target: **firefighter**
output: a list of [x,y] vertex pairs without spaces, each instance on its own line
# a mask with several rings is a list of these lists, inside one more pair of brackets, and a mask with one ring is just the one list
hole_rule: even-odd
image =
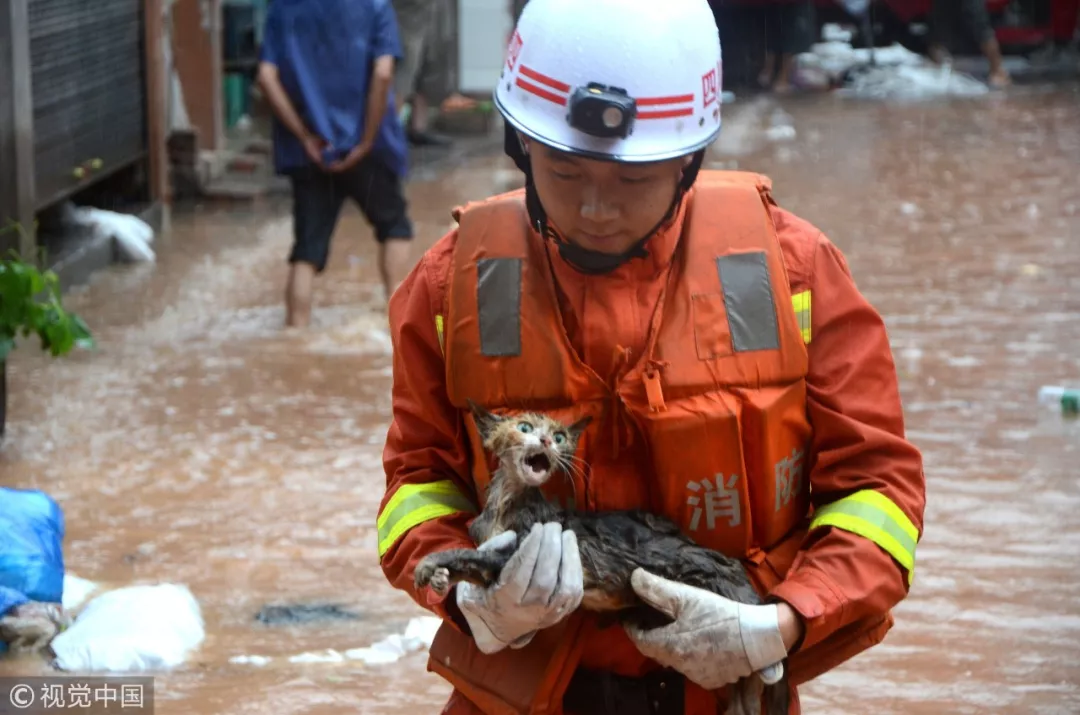
[[[799,712],[796,687],[879,642],[893,624],[891,609],[909,593],[925,504],[921,454],[905,437],[896,373],[883,320],[859,291],[840,251],[818,229],[775,204],[768,178],[752,173],[702,171],[703,157],[721,129],[721,52],[717,28],[706,0],[529,0],[512,37],[494,99],[506,122],[506,150],[527,178],[525,188],[454,209],[457,227],[426,252],[390,302],[393,360],[392,420],[383,453],[387,485],[377,520],[379,558],[387,580],[444,620],[430,652],[429,667],[455,686],[444,713],[655,713],[697,715],[722,712],[731,682],[783,660],[792,684],[792,712]],[[518,549],[492,587],[461,584],[444,597],[413,587],[413,569],[427,553],[473,546],[466,528],[482,506],[493,464],[482,448],[468,400],[501,414],[541,410],[568,424],[587,415],[593,418],[577,446],[582,472],[544,485],[546,496],[564,506],[593,511],[640,508],[668,516],[698,543],[742,559],[765,604],[739,604],[638,570],[632,584],[640,597],[676,616],[674,625],[646,632],[602,624],[580,605],[583,571],[574,535],[553,523],[498,538]]]

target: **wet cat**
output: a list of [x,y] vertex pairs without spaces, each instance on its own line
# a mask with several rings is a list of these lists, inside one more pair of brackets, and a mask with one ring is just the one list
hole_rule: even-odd
[[[590,418],[566,426],[542,414],[531,413],[509,417],[499,417],[470,401],[469,405],[478,425],[484,448],[496,456],[500,464],[488,485],[485,509],[470,525],[470,536],[477,545],[505,531],[513,531],[523,538],[535,523],[559,522],[576,533],[584,577],[584,595],[581,606],[590,611],[602,613],[646,629],[670,624],[671,618],[642,601],[631,588],[631,573],[639,567],[664,578],[701,588],[735,601],[756,605],[762,602],[739,561],[693,543],[671,520],[639,510],[584,512],[563,509],[548,501],[538,488],[559,471],[569,480],[578,468],[575,455],[577,443]],[[486,587],[495,581],[517,545],[500,550],[453,549],[430,554],[419,562],[413,576],[417,588],[427,585],[441,595],[463,580]],[[758,713],[762,682],[756,676],[736,682],[728,713]],[[789,697],[786,674],[777,684],[764,686],[767,715],[787,715]]]

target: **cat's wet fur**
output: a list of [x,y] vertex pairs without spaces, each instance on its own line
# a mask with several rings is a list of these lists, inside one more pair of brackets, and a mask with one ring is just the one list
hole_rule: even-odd
[[30,601],[12,608],[0,616],[0,642],[6,643],[11,653],[34,653],[46,651],[54,637],[71,625],[72,619],[59,603],[50,603]]
[[[484,511],[470,524],[469,535],[477,545],[505,531],[513,531],[522,539],[536,523],[559,522],[577,536],[584,577],[583,609],[604,614],[603,620],[619,621],[650,630],[672,622],[668,616],[643,602],[631,587],[631,574],[639,567],[664,578],[698,587],[741,603],[762,604],[740,561],[693,543],[671,520],[639,510],[584,512],[563,509],[547,500],[538,487],[554,476],[569,479],[581,470],[575,466],[577,442],[590,420],[586,418],[568,426],[537,412],[505,417],[498,416],[469,401],[485,449],[498,459],[499,465],[488,486]],[[462,580],[484,586],[492,585],[517,547],[514,543],[496,550],[456,549],[433,553],[421,560],[413,574],[416,587],[430,586],[442,595]],[[756,676],[735,682],[727,715],[751,715],[759,712],[757,693],[764,692],[766,715],[786,715],[790,703],[786,673],[776,684],[763,686]]]

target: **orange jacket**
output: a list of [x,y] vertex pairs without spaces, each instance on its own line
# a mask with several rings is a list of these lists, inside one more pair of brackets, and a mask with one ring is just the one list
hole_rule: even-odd
[[[890,625],[889,609],[907,594],[908,574],[872,529],[856,519],[868,496],[881,496],[920,533],[925,488],[919,453],[905,438],[894,369],[882,320],[856,289],[840,252],[809,224],[774,206],[766,188],[760,211],[765,226],[771,220],[787,280],[784,292],[795,297],[803,317],[803,337],[808,338],[799,384],[805,391],[805,415],[799,415],[810,427],[804,465],[818,522],[808,534],[805,523],[785,541],[768,540],[755,575],[760,589],[791,604],[806,622],[806,634],[789,663],[795,683],[810,678],[882,638]],[[391,583],[462,630],[465,626],[452,605],[412,589],[412,570],[419,558],[433,550],[470,545],[465,528],[482,496],[483,468],[473,463],[468,423],[448,395],[445,325],[457,232],[453,232],[428,251],[390,303],[394,346],[394,416],[384,453],[388,488],[380,514],[380,551],[383,569]],[[683,229],[686,206],[700,190],[693,191],[672,223],[650,241],[648,258],[628,263],[607,276],[583,276],[564,263],[552,246],[532,234],[533,247],[550,255],[563,325],[575,353],[606,384],[618,379],[645,351],[650,322]],[[587,668],[639,675],[654,666],[634,649],[620,629],[586,631],[577,623],[576,652],[564,656]],[[611,419],[592,452],[614,473],[631,472],[653,460],[632,422]],[[635,507],[651,503],[650,486],[637,479],[605,492],[602,505],[589,493],[572,495],[589,501],[591,508]],[[687,712],[715,712],[717,704],[702,693],[688,697]],[[420,491],[434,485],[445,497],[420,508]],[[700,182],[717,181],[718,174],[703,171]],[[702,303],[694,311],[713,309]]]

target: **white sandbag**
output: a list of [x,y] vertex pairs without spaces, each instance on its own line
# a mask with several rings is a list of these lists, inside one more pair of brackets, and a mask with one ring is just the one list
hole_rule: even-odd
[[89,602],[71,627],[56,637],[51,644],[56,656],[54,663],[61,670],[123,673],[166,669],[181,665],[206,636],[199,604],[186,586],[170,584],[127,586],[101,594]]

